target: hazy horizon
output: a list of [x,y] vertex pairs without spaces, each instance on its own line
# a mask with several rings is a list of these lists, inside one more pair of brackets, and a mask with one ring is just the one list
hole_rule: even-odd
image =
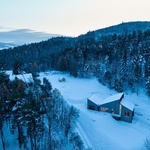
[[45,1],[35,0],[30,1],[28,0],[24,1],[16,0],[10,1],[6,1],[0,0],[1,3],[0,8],[1,17],[0,15],[0,31],[4,29],[1,28],[7,28],[4,30],[21,29],[29,29],[34,30],[40,32],[44,32],[52,34],[59,34],[67,36],[77,36],[81,34],[87,33],[87,32],[119,24],[123,22],[142,21],[150,21],[150,15],[149,11],[150,1],[148,0],[140,1],[142,0],[117,0],[113,1],[109,0],[101,1],[103,0],[75,0],[77,1],[64,0],[58,1],[60,0],[51,1],[53,0],[43,0]]

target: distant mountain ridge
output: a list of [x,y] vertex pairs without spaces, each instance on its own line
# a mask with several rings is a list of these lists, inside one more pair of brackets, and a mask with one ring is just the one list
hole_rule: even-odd
[[16,44],[10,43],[4,43],[0,42],[0,50],[9,48],[17,46]]
[[108,35],[112,34],[110,35],[115,34],[130,34],[134,31],[138,31],[139,30],[143,31],[150,30],[150,21],[142,21],[144,22],[140,21],[136,21],[138,22],[122,22],[121,24],[115,25],[101,29],[95,31],[96,35]]
[[38,42],[49,39],[53,37],[56,37],[61,35],[55,34],[50,34],[42,32],[38,32],[28,29],[17,29],[19,30],[4,31],[0,31],[0,49],[2,49],[12,47],[19,45],[28,44],[36,42]]
[[[4,30],[0,30],[0,50],[3,49],[8,48],[25,44],[35,43],[36,42],[40,42],[44,40],[51,39],[49,38],[55,37],[62,36],[58,34],[50,34],[42,32],[37,32],[33,30],[27,29],[19,29],[17,30],[8,30],[10,31]],[[123,34],[131,34],[134,30],[136,31],[140,30],[143,31],[150,30],[150,21],[139,21],[135,22],[122,22],[121,24],[115,25],[108,27],[104,28],[89,32],[83,35],[78,36],[80,37],[84,37],[89,36],[89,33],[92,33],[92,37],[94,33],[95,38],[98,38],[102,36],[102,35],[106,36],[104,35]]]

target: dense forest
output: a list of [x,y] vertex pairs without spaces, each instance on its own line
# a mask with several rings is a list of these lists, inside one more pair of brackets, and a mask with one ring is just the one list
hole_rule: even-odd
[[[53,89],[50,82],[44,77],[42,82],[36,78],[38,72],[49,70],[56,70],[68,72],[74,77],[87,78],[96,77],[98,81],[106,86],[119,92],[127,91],[134,92],[138,95],[141,89],[150,97],[150,27],[148,26],[136,29],[136,22],[131,29],[131,23],[128,24],[120,24],[118,30],[116,26],[115,26],[101,30],[93,31],[75,38],[69,37],[57,37],[44,41],[2,50],[0,52],[0,122],[0,129],[1,141],[3,150],[7,149],[6,139],[5,135],[6,129],[12,134],[16,135],[18,143],[20,149],[28,150],[29,149],[34,150],[65,149],[67,145],[70,148],[78,150],[83,150],[84,146],[79,136],[75,131],[76,120],[79,116],[78,110],[66,102],[61,95],[61,94],[57,89]],[[10,81],[8,75],[5,74],[5,70],[13,70],[13,74],[17,74],[21,71],[30,72],[34,77],[34,82],[27,84],[17,78],[13,81]]]
[[37,79],[34,80],[34,83],[27,84],[21,80],[17,79],[13,81],[10,81],[8,75],[1,71],[0,76],[0,120],[0,133],[1,137],[0,141],[2,144],[2,149],[5,150],[9,147],[9,143],[7,141],[6,132],[10,131],[9,134],[13,134],[17,138],[19,147],[22,150],[50,150],[54,149],[56,150],[65,149],[68,144],[70,149],[83,150],[84,148],[83,144],[79,136],[75,130],[76,119],[77,119],[79,115],[77,109],[67,103],[63,98],[60,93],[57,89],[53,89],[50,82],[45,78],[43,78],[43,82]]
[[115,27],[109,28],[109,34],[104,34],[108,29],[89,32],[86,34],[75,38],[67,37],[59,37],[50,39],[39,43],[35,43],[28,45],[19,46],[12,49],[8,49],[0,51],[0,69],[5,70],[12,69],[15,63],[26,72],[30,72],[34,73],[34,71],[57,70],[70,72],[70,74],[76,77],[80,77],[89,78],[94,76],[98,78],[99,81],[110,88],[114,88],[117,92],[128,91],[139,93],[139,89],[143,89],[150,97],[150,30],[148,30],[149,26],[146,26],[145,30],[142,30],[143,26],[139,28],[140,30],[134,30],[135,23],[131,30],[130,24],[122,24],[123,28],[119,28],[118,32],[114,33],[111,29],[116,29]]

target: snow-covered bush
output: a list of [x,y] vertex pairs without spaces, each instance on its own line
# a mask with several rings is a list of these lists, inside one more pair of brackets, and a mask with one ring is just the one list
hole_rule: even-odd
[[66,79],[64,77],[60,77],[62,78],[59,78],[59,82],[66,82]]
[[150,150],[150,136],[146,138],[144,142],[144,147],[147,149],[145,150]]

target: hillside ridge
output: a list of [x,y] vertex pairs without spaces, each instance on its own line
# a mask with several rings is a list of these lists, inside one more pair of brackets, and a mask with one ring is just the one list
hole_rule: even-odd
[[123,22],[119,24],[115,25],[100,29],[94,31],[97,32],[99,34],[127,34],[131,33],[130,34],[134,31],[138,31],[139,30],[143,31],[150,30],[150,21],[137,21],[133,22]]

